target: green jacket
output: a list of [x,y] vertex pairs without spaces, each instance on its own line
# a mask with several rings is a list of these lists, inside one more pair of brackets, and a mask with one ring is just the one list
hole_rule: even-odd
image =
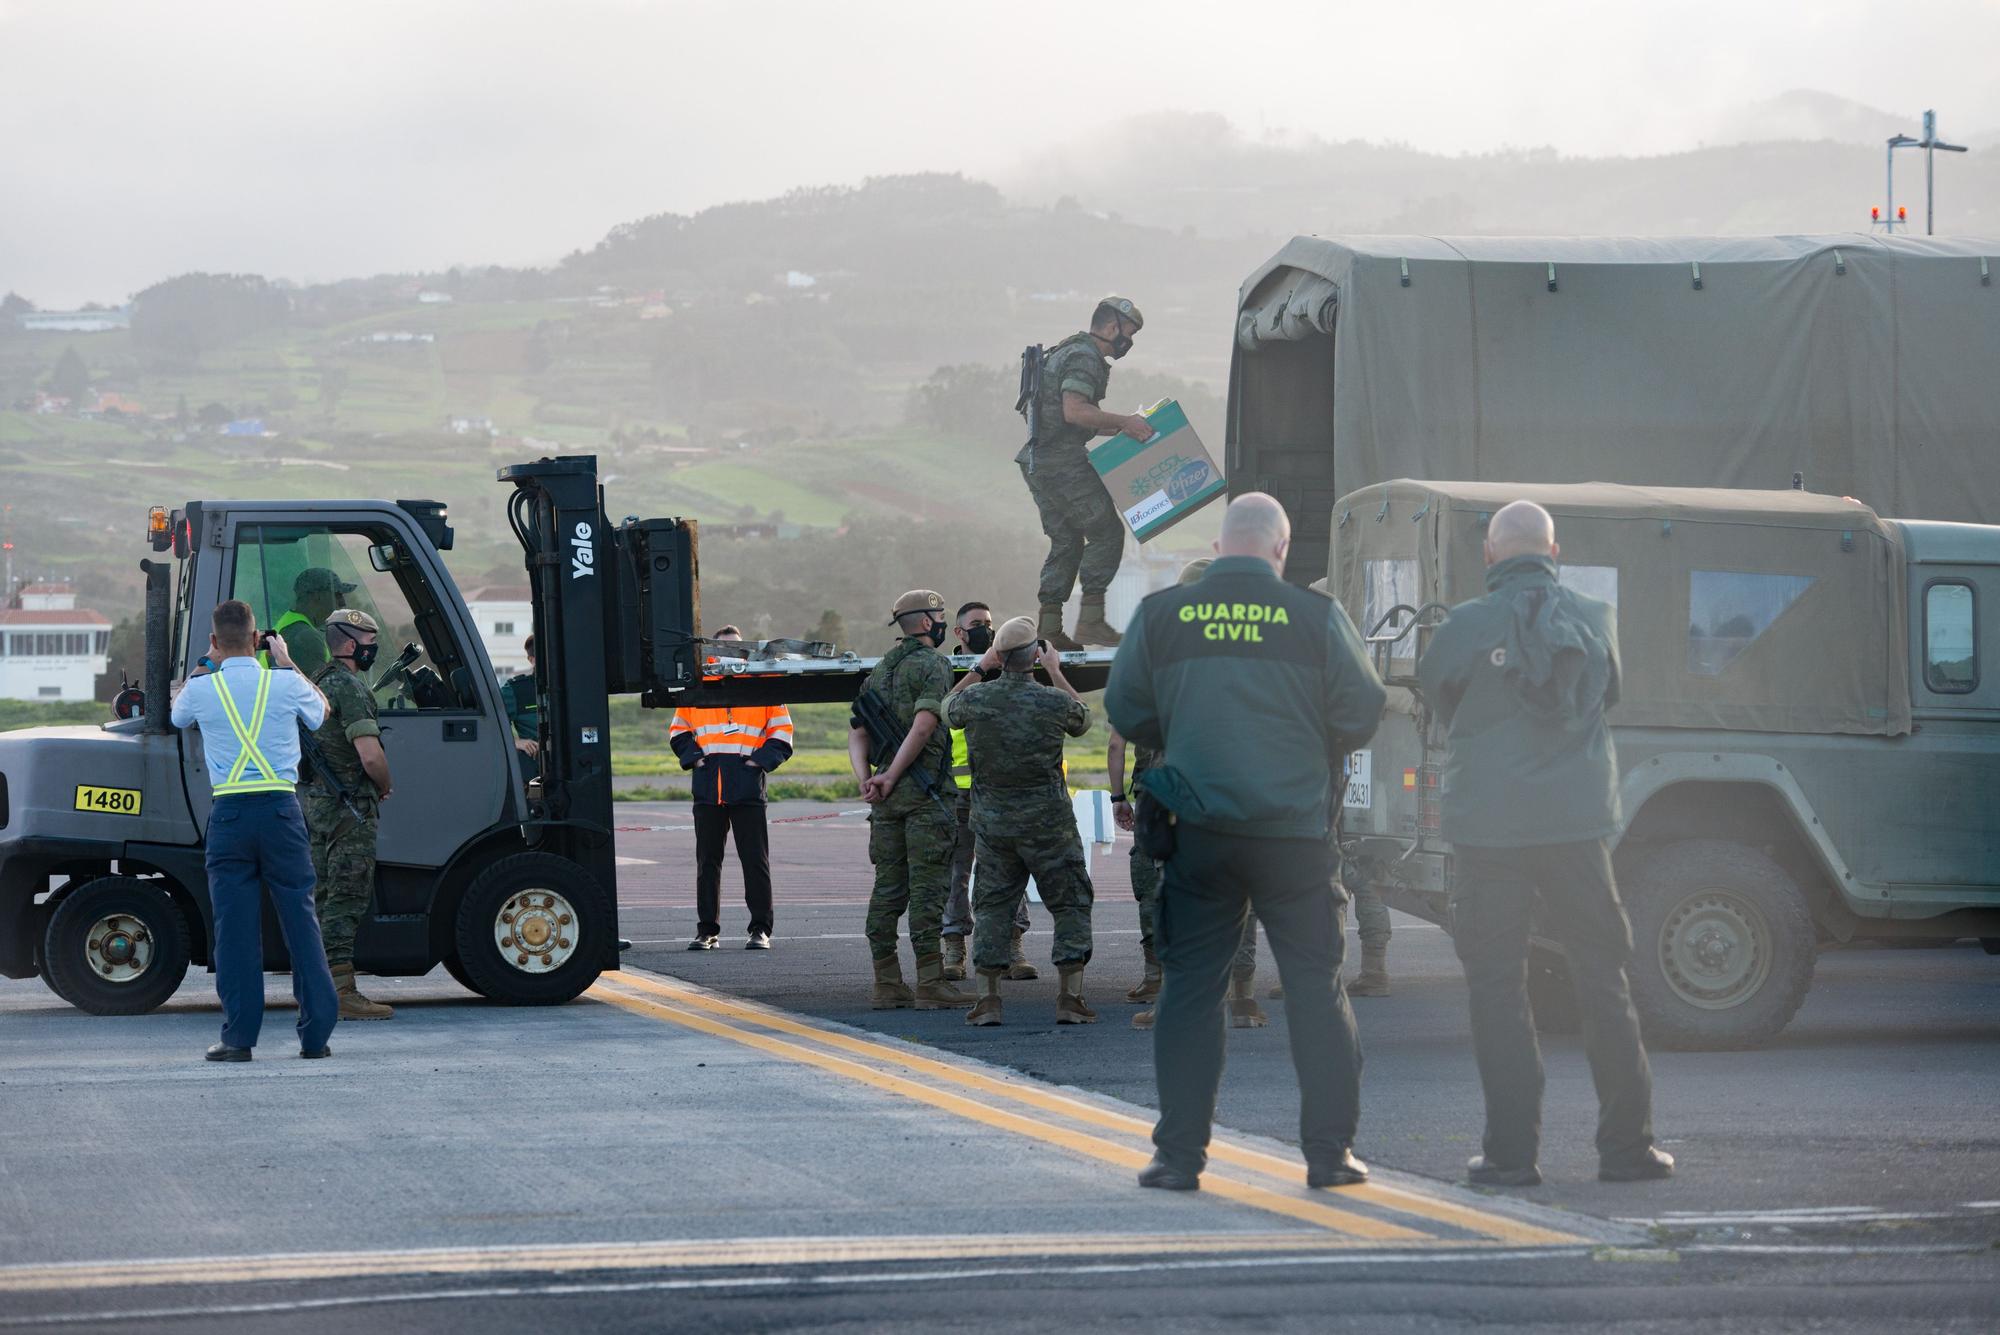
[[1288,584],[1256,557],[1221,557],[1195,583],[1155,593],[1143,601],[1118,650],[1105,697],[1105,712],[1128,743],[1161,751],[1159,762],[1144,772],[1140,785],[1188,825],[1230,834],[1261,837],[1325,838],[1332,823],[1343,758],[1374,735],[1386,694],[1348,617],[1337,603],[1315,592]]
[[1488,595],[1457,606],[1433,634],[1417,670],[1425,700],[1447,730],[1449,752],[1442,778],[1442,835],[1456,845],[1507,848],[1585,841],[1613,836],[1621,826],[1615,755],[1604,711],[1618,700],[1619,678],[1615,608],[1560,586],[1553,558],[1525,555],[1496,564],[1487,571]]
[[[904,729],[912,728],[919,713],[927,712],[942,720],[943,700],[952,685],[950,662],[924,639],[905,636],[879,663],[864,682],[864,688],[879,693]],[[955,792],[951,777],[949,731],[940,723],[887,799],[871,810],[871,816],[903,817],[931,802],[914,773],[920,768],[932,774],[940,794],[948,803]]]
[[[1086,447],[1094,434],[1090,429],[1065,423],[1061,407],[1064,392],[1078,393],[1093,405],[1100,405],[1107,392],[1111,365],[1089,333],[1085,331],[1073,334],[1043,353],[1042,390],[1038,403],[1038,435],[1031,452],[1038,473],[1044,469],[1090,472]],[[1016,457],[1016,463],[1030,463],[1030,447],[1025,445]]]
[[533,740],[539,739],[539,698],[535,675],[530,671],[510,677],[501,687],[502,706],[516,737]]

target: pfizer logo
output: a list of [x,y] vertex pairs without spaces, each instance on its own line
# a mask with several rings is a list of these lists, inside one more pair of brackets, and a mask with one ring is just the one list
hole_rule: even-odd
[[1169,499],[1177,504],[1192,497],[1208,484],[1212,470],[1207,462],[1198,459],[1187,462],[1167,479],[1165,486]]

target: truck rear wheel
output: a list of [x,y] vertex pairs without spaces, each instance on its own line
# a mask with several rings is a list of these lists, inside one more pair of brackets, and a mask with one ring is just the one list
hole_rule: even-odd
[[493,1000],[513,1005],[553,1005],[573,1000],[598,978],[609,943],[611,913],[607,895],[585,869],[570,860],[550,853],[526,852],[504,858],[481,872],[468,888],[459,908],[456,930],[456,953],[467,987]]
[[51,915],[43,942],[43,965],[49,988],[76,1007],[96,1015],[131,1015],[152,1011],[174,994],[184,979],[191,959],[187,921],[169,896],[145,881],[125,876],[106,876],[82,884],[64,896]]
[[1794,879],[1762,850],[1727,840],[1686,840],[1662,847],[1638,864],[1624,886],[1634,928],[1635,952],[1631,979],[1634,1001],[1649,1040],[1663,1047],[1700,1050],[1756,1047],[1788,1025],[1810,988],[1818,944],[1812,918]]
[[456,953],[447,953],[441,962],[448,974],[463,987],[476,994],[484,996],[466,971],[464,965]]

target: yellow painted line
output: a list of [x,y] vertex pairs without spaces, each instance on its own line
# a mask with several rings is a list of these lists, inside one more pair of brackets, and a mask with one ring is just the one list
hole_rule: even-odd
[[[851,1060],[793,1042],[735,1027],[711,1016],[644,999],[598,982],[585,994],[647,1017],[664,1020],[751,1047],[785,1059],[810,1065],[972,1120],[1125,1168],[1138,1169],[1148,1162],[1151,1154],[1066,1127],[989,1106],[950,1091],[880,1071]],[[1288,1196],[1263,1187],[1211,1174],[1204,1178],[1204,1188],[1219,1197],[1359,1239],[1377,1242],[1436,1241],[1421,1232],[1307,1199]]]
[[1303,1253],[1352,1249],[1361,1243],[1322,1232],[1175,1234],[1034,1234],[848,1237],[777,1237],[337,1252],[83,1262],[0,1268],[0,1293],[55,1292],[193,1284],[290,1283],[419,1274],[442,1275],[533,1273],[542,1276],[580,1272],[829,1265],[892,1262],[1256,1253]]
[[[677,1002],[809,1039],[836,1049],[870,1057],[1109,1130],[1150,1136],[1151,1124],[1036,1085],[1003,1080],[887,1044],[862,1039],[799,1021],[771,1009],[743,1004],[664,981],[626,969],[605,979]],[[1516,1245],[1580,1245],[1589,1239],[1391,1185],[1373,1182],[1333,1190],[1335,1194]],[[1210,1145],[1210,1159],[1297,1182],[1303,1174],[1300,1164],[1219,1139]]]

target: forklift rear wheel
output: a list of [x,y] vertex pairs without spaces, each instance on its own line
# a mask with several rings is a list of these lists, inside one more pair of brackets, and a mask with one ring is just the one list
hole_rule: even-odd
[[573,861],[550,853],[528,852],[510,856],[483,870],[468,888],[459,908],[456,930],[457,956],[468,986],[493,1000],[514,1005],[557,1005],[577,997],[598,978],[607,949],[611,918],[608,897],[587,871]]
[[50,918],[44,941],[44,970],[50,989],[82,1010],[99,1015],[131,1015],[152,1011],[175,993],[184,978],[190,963],[188,926],[180,910],[167,895],[145,881],[125,876],[106,876],[87,882],[65,896]]

